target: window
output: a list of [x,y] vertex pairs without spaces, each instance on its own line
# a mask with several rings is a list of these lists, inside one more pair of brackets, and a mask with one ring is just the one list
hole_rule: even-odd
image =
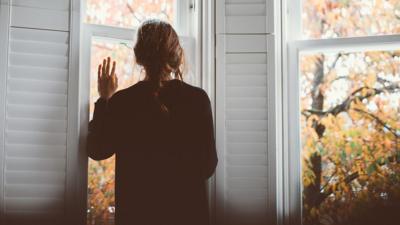
[[[200,86],[201,80],[198,62],[199,58],[197,54],[199,45],[199,36],[195,29],[199,20],[198,15],[194,10],[195,1],[157,0],[121,0],[115,1],[93,0],[87,0],[83,3],[85,10],[83,27],[82,50],[81,54],[82,60],[82,74],[91,74],[81,86],[87,88],[87,93],[83,90],[84,95],[89,103],[87,107],[89,114],[87,119],[91,119],[94,108],[94,102],[98,99],[97,86],[97,67],[104,57],[111,56],[117,63],[117,69],[116,73],[118,77],[119,89],[124,89],[143,79],[144,74],[140,67],[136,65],[133,49],[136,30],[142,21],[152,18],[165,20],[173,24],[180,36],[181,43],[185,51],[186,69],[184,76],[185,81],[193,85]],[[115,203],[114,198],[114,179],[115,157],[106,160],[96,161],[89,159],[88,168],[88,178],[87,225],[114,224]]]
[[143,0],[139,1],[135,0],[102,1],[96,0],[86,0],[86,9],[85,22],[87,23],[130,28],[134,28],[139,26],[141,22],[147,19],[154,18],[165,20],[175,25],[176,23],[177,0],[161,0],[157,1],[151,0]]
[[287,119],[289,164],[289,190],[291,213],[291,221],[305,225],[318,224],[390,224],[390,219],[396,216],[400,205],[400,45],[400,1],[394,0],[296,0],[287,18],[289,59],[287,76],[284,83],[289,93],[284,102],[287,107],[288,115]]
[[305,38],[328,38],[365,36],[391,34],[398,34],[400,31],[400,1],[396,0],[304,0],[302,6],[302,33]]

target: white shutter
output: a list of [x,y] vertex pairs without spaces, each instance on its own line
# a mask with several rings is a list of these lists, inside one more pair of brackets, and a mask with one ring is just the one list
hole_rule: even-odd
[[0,101],[2,131],[4,135],[0,143],[0,148],[3,157],[0,163],[3,167],[1,184],[3,192],[0,193],[1,206],[1,224],[59,224],[64,221],[66,212],[67,157],[68,109],[68,103],[70,40],[69,24],[70,6],[70,0],[13,0],[10,7],[8,1],[2,0],[1,23],[1,44],[7,47],[5,57],[1,57],[0,69],[4,88],[0,93],[4,101]]
[[272,29],[269,13],[273,10],[272,0],[226,0],[217,2],[217,45],[216,54],[217,66],[216,103],[217,145],[220,162],[217,169],[216,180],[217,224],[230,225],[251,225],[266,224],[269,220],[268,197],[269,185],[267,151],[267,129],[268,101],[267,74],[269,70],[267,63],[270,44],[266,42]]

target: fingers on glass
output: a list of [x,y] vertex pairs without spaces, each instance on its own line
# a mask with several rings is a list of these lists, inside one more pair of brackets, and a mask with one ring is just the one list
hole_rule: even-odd
[[110,57],[107,57],[106,71],[106,75],[110,75],[110,59],[111,61]]
[[106,59],[103,59],[102,73],[103,78],[106,74]]
[[113,63],[111,71],[111,76],[115,76],[115,73],[116,63],[114,60]]
[[98,66],[98,80],[100,80],[101,74],[102,65],[100,63]]

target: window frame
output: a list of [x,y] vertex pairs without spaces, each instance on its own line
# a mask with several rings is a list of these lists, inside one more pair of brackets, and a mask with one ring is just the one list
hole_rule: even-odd
[[283,182],[284,215],[284,224],[302,224],[302,189],[301,162],[300,123],[299,72],[299,53],[314,53],[326,51],[353,51],[389,50],[400,49],[400,34],[379,35],[355,37],[347,37],[323,39],[302,39],[302,26],[301,22],[302,6],[301,8],[302,0],[291,1],[289,0],[282,0],[282,24],[283,28],[282,37],[282,52],[283,58],[282,67],[283,71],[282,84],[283,130],[282,134],[283,146],[284,173],[282,174]]
[[4,196],[4,183],[5,177],[4,173],[5,169],[5,133],[4,126],[5,128],[6,108],[6,93],[7,83],[6,85],[7,77],[8,58],[9,48],[9,38],[11,7],[9,0],[2,1],[0,0],[0,30],[5,31],[0,33],[0,59],[1,57],[0,64],[0,128],[1,126],[0,133],[0,194],[0,222],[1,224],[5,223],[5,215],[4,211],[5,207]]
[[[215,41],[214,33],[215,25],[215,17],[214,12],[215,4],[213,0],[177,0],[177,16],[175,17],[178,34],[182,42],[191,42],[195,59],[195,68],[192,69],[198,76],[196,85],[202,87],[209,95],[212,105],[213,112],[215,112]],[[137,28],[126,28],[95,24],[88,24],[83,21],[86,14],[86,0],[81,1],[80,12],[81,18],[80,20],[81,30],[79,60],[79,106],[78,125],[81,137],[79,146],[80,152],[85,152],[86,141],[85,138],[87,136],[89,119],[90,85],[90,70],[92,38],[121,40],[130,42],[134,41],[136,34]],[[81,178],[81,185],[79,185],[78,195],[83,197],[76,204],[85,209],[84,214],[82,212],[82,223],[86,225],[87,205],[88,158],[86,154],[81,154],[79,158],[81,167],[79,174]],[[216,216],[214,215],[215,201],[215,176],[208,180],[208,193],[211,217]],[[215,122],[215,113],[213,113],[214,119]]]

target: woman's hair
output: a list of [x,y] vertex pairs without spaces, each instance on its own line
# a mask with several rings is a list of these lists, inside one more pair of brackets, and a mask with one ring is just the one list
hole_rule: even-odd
[[179,41],[179,38],[176,32],[169,23],[162,21],[152,19],[154,20],[147,20],[139,27],[137,35],[137,41],[134,47],[134,51],[137,64],[143,66],[146,73],[146,79],[151,82],[153,89],[153,96],[159,105],[162,111],[168,113],[168,108],[160,101],[159,96],[163,86],[163,81],[171,79],[171,73],[175,73],[175,78],[182,80],[182,76],[181,66],[184,60],[184,53]]

